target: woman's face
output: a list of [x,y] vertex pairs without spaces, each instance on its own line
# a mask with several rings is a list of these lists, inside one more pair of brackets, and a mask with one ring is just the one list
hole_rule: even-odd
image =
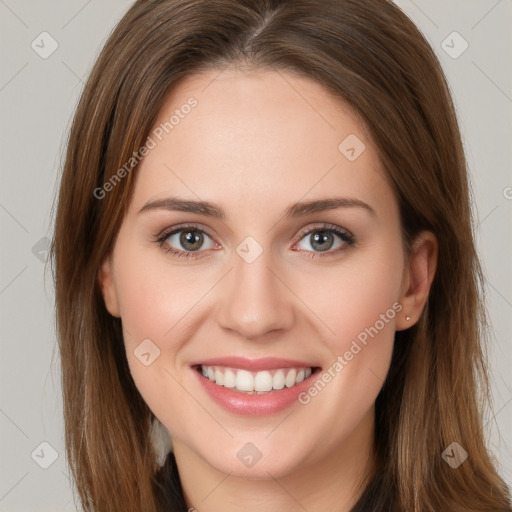
[[[122,318],[127,358],[135,383],[150,408],[171,433],[176,452],[188,453],[226,473],[254,478],[280,477],[333,456],[350,457],[372,436],[374,403],[390,366],[395,330],[407,327],[402,299],[409,286],[402,247],[398,205],[373,145],[351,109],[327,93],[318,83],[283,72],[246,72],[231,69],[220,73],[217,69],[185,78],[168,96],[155,123],[147,153],[137,170],[134,193],[111,255],[102,266],[100,280],[109,312]],[[262,393],[248,393],[255,385]]]

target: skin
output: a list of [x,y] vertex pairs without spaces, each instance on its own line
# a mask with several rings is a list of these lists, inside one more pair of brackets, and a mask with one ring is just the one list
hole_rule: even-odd
[[[155,124],[155,128],[193,95],[199,103],[143,160],[138,167],[133,197],[112,251],[98,273],[107,311],[123,320],[127,358],[137,387],[152,411],[170,432],[188,506],[201,512],[275,510],[300,511],[350,510],[373,467],[374,404],[389,368],[395,331],[411,327],[419,317],[427,299],[437,260],[437,243],[433,233],[421,232],[407,260],[402,245],[398,204],[365,126],[349,106],[334,98],[317,82],[285,72],[232,68],[209,71],[187,77],[168,95]],[[208,397],[190,366],[191,361],[230,355],[257,358],[269,356],[298,359],[326,369],[348,350],[357,335],[375,323],[396,302],[403,307],[307,406],[296,403],[283,412],[261,417],[244,417],[225,411]],[[167,228],[192,221],[208,232],[195,259],[177,258],[164,250],[170,242],[176,250],[186,251],[177,234],[161,246],[154,240]],[[195,213],[164,210],[138,211],[148,202],[169,196],[214,202],[227,212],[224,220]],[[302,218],[283,218],[284,209],[293,203],[337,196],[357,199],[370,205],[376,215],[359,206],[319,211]],[[313,246],[313,233],[300,235],[301,230],[319,229],[326,222],[350,231],[357,241],[350,246],[334,235],[327,252]],[[355,134],[367,147],[355,161],[349,161],[337,148],[349,134]],[[160,350],[160,356],[147,367],[133,355],[138,345],[148,337]],[[248,235],[254,238],[264,251],[253,263],[247,263],[235,250]],[[248,469],[236,454],[249,441],[263,454],[257,464]]]

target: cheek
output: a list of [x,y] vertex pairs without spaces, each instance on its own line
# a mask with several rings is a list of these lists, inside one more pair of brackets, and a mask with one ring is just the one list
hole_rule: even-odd
[[393,349],[396,319],[403,309],[399,302],[403,263],[401,251],[392,244],[384,244],[340,267],[328,278],[317,282],[325,283],[321,293],[319,288],[308,298],[325,325],[329,328],[330,334],[323,339],[331,357],[324,370],[321,381],[303,396],[303,404],[314,402],[314,406],[328,415],[330,411],[337,411],[332,420],[340,432],[348,431],[357,424],[376,399],[388,372]]
[[[196,323],[201,300],[212,287],[218,277],[206,272],[199,277],[197,271],[184,266],[170,265],[160,256],[156,262],[153,254],[149,254],[144,250],[134,250],[133,246],[128,249],[128,243],[120,239],[117,249],[119,256],[116,262],[116,286],[123,326],[124,343],[130,371],[139,392],[152,411],[160,418],[165,417],[166,411],[172,410],[173,414],[181,412],[187,401],[186,393],[178,382],[182,382],[184,377],[180,363],[180,350],[192,337],[191,322]],[[130,254],[130,258],[122,258],[123,250],[125,254]]]
[[184,408],[188,398],[181,383],[183,376],[176,363],[181,347],[188,339],[183,327],[186,327],[187,313],[198,299],[197,295],[200,290],[193,291],[190,286],[178,283],[174,277],[178,274],[155,266],[140,266],[144,271],[134,271],[136,267],[126,265],[119,268],[119,289],[121,314],[123,321],[123,331],[126,353],[131,375],[140,394],[153,413],[168,426],[175,426],[174,421],[169,422],[166,415],[172,410],[172,418],[191,413]]
[[393,339],[396,318],[402,308],[399,302],[403,270],[403,260],[401,249],[397,249],[396,245],[387,243],[376,246],[364,252],[356,253],[338,266],[318,274],[313,283],[311,276],[300,277],[299,294],[307,298],[306,302],[314,306],[314,310],[327,328],[329,333],[326,338],[326,342],[333,353],[342,354],[349,349],[353,340],[358,339],[364,344],[365,339]]
[[155,262],[151,254],[145,254],[143,250],[137,254],[132,250],[131,260],[120,261],[116,272],[117,282],[117,291],[119,299],[121,316],[125,330],[125,342],[129,345],[140,343],[145,338],[157,340],[159,344],[166,343],[166,349],[172,350],[174,348],[167,343],[176,338],[175,333],[180,330],[188,315],[193,313],[193,309],[212,286],[213,277],[211,281],[206,274],[203,278],[198,277],[198,272],[190,269],[170,265],[161,257]]

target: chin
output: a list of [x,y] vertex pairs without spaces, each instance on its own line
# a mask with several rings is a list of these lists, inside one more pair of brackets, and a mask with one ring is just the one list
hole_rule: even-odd
[[274,478],[283,478],[293,473],[304,464],[307,457],[303,452],[303,446],[301,452],[293,451],[293,446],[298,444],[290,443],[292,447],[282,446],[276,446],[267,440],[259,442],[243,441],[245,442],[236,441],[232,443],[232,447],[221,446],[217,452],[211,453],[211,447],[206,447],[207,452],[202,458],[210,465],[219,471],[232,477],[257,480],[266,480]]

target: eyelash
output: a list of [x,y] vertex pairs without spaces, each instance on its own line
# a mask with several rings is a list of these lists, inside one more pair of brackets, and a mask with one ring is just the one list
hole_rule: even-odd
[[[195,259],[202,257],[195,254],[204,251],[183,251],[175,249],[168,245],[164,248],[164,244],[171,235],[184,231],[190,230],[197,231],[202,233],[213,239],[209,233],[195,224],[187,224],[169,229],[158,235],[155,241],[166,253],[171,253],[173,257]],[[299,234],[299,239],[297,243],[307,236],[317,232],[326,232],[335,234],[347,245],[352,247],[355,243],[355,237],[349,231],[332,224],[326,223],[304,231]],[[325,255],[321,252],[304,251],[311,259],[329,257],[337,254],[341,251],[345,250],[343,246],[333,251],[325,251]]]

